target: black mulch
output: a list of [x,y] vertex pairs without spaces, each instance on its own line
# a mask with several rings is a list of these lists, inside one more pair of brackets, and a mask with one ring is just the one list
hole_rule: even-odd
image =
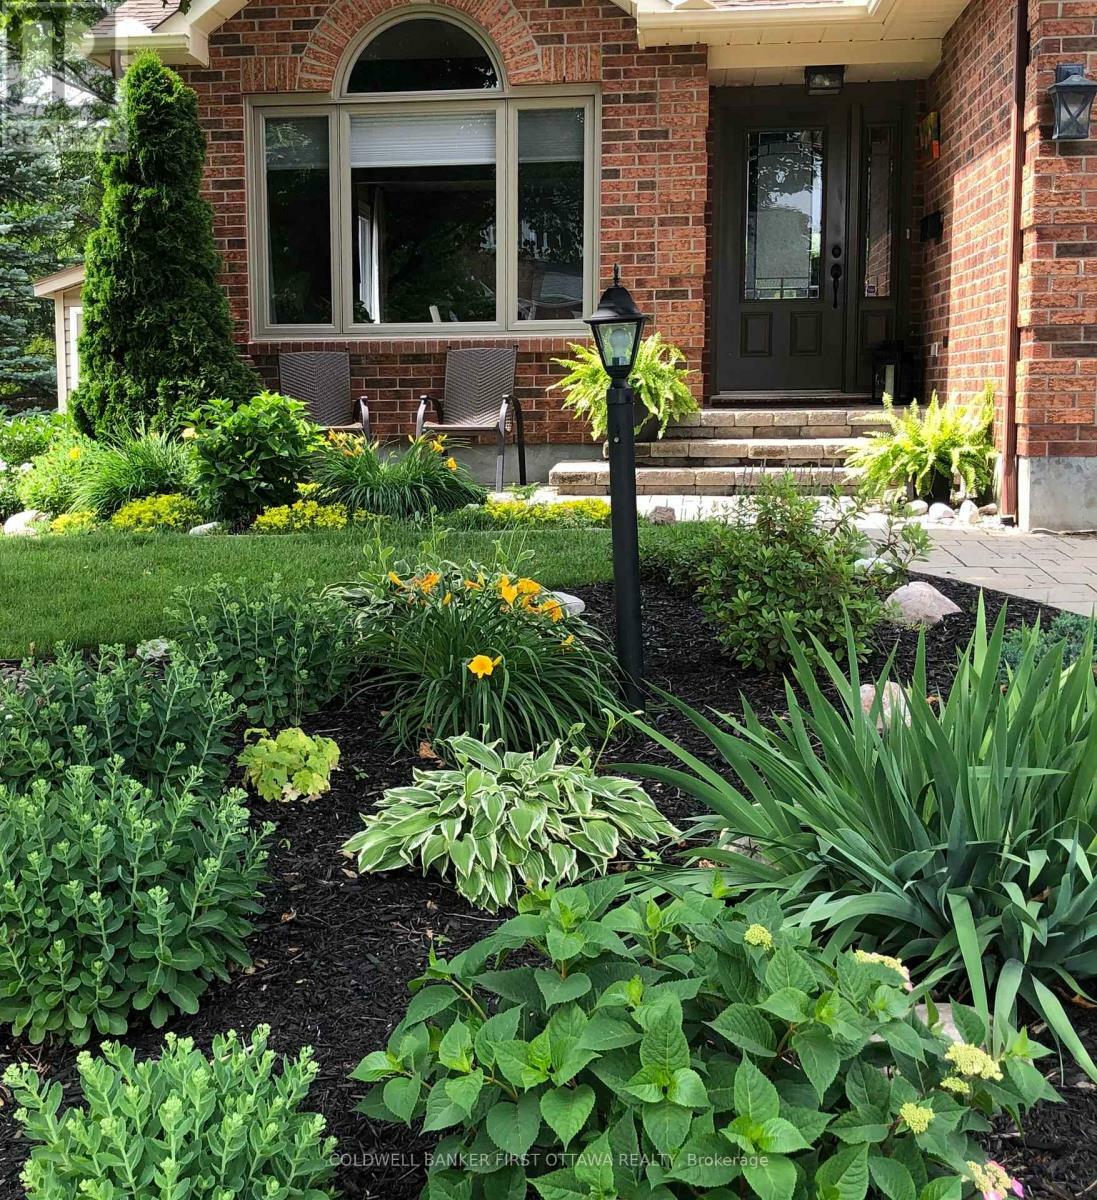
[[[336,737],[344,760],[331,796],[311,805],[254,806],[256,820],[276,820],[265,914],[249,942],[255,967],[209,990],[196,1017],[172,1020],[169,1027],[207,1048],[215,1031],[269,1023],[275,1048],[289,1053],[304,1043],[313,1045],[323,1070],[310,1095],[311,1106],[324,1113],[339,1143],[338,1185],[353,1200],[402,1200],[417,1196],[423,1181],[422,1157],[431,1144],[401,1127],[375,1124],[351,1111],[362,1086],[347,1081],[347,1075],[368,1051],[381,1047],[406,1005],[406,984],[424,969],[431,944],[443,955],[465,948],[494,927],[494,919],[471,909],[445,884],[401,872],[360,878],[338,850],[382,789],[408,781],[414,758],[393,754],[378,736],[376,708],[361,704],[323,714],[308,723],[310,730]],[[779,677],[747,674],[717,654],[689,597],[651,579],[645,583],[645,629],[649,676],[696,706],[735,711],[741,691],[761,714],[784,710],[784,691]],[[1064,1198],[1097,1191],[1097,1091],[1074,1076],[1062,1107],[1043,1106],[1028,1122],[1023,1136],[1008,1131],[993,1139],[992,1152],[1024,1179],[1030,1196]],[[957,652],[974,629],[975,590],[959,583],[933,581],[965,609],[927,635],[932,688],[947,691]],[[0,1200],[23,1196],[17,1177],[26,1151],[12,1117],[11,1096],[0,1087]],[[13,1058],[38,1063],[51,1077],[69,1085],[74,1077],[75,1050],[64,1047],[41,1049],[0,1036],[0,1069]],[[887,634],[866,670],[868,677],[897,643],[897,676],[911,670],[915,637]],[[613,589],[601,586],[581,589],[594,622],[609,630]],[[155,1054],[164,1033],[135,1024],[126,1040],[141,1054]],[[661,791],[656,797],[672,819],[683,820],[692,811],[678,796]],[[679,719],[659,713],[659,725],[671,735],[701,746]],[[1090,1049],[1097,1055],[1097,1015],[1075,1009]],[[1010,622],[1032,621],[1040,606],[1010,599]],[[634,741],[614,750],[627,759],[643,749]],[[987,593],[988,609],[993,616],[1005,597]]]

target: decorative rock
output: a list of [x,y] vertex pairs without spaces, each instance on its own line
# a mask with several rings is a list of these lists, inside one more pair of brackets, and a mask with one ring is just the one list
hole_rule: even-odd
[[893,524],[892,519],[882,512],[870,512],[857,520],[856,524],[859,529],[866,532],[873,531],[887,532]]
[[909,502],[906,507],[907,514],[914,516],[921,516],[926,515],[929,511],[929,504],[924,500],[920,499],[916,499]]
[[49,514],[33,509],[27,509],[11,516],[3,523],[3,533],[7,536],[37,536],[41,531],[40,527],[49,522],[50,518]]
[[895,570],[893,563],[881,556],[857,559],[854,563],[854,568],[857,572],[867,574],[876,571],[888,574],[894,574]]
[[193,536],[206,536],[218,532],[221,528],[221,524],[218,520],[198,525],[189,529],[189,534]]
[[924,581],[914,581],[899,588],[888,597],[887,603],[897,623],[913,627],[920,625],[934,626],[947,616],[959,613],[961,609],[937,589]]
[[974,525],[979,522],[980,514],[979,506],[973,501],[969,499],[963,501],[957,515],[957,519],[960,523],[968,525]]
[[950,505],[940,502],[931,505],[928,509],[928,516],[930,520],[939,521],[949,521],[955,519],[955,514]]
[[665,505],[654,507],[649,515],[649,519],[652,524],[659,525],[667,525],[677,523],[677,517],[674,508]]
[[998,514],[998,508],[997,504],[992,502],[982,506],[978,510],[981,516],[993,516]]
[[569,616],[578,616],[583,614],[586,609],[586,603],[581,598],[565,592],[559,591],[555,591],[550,594],[556,598],[562,605]]
[[[897,682],[885,682],[879,705],[876,727],[879,732],[891,726],[896,714],[901,714],[904,725],[909,725],[911,721],[906,692]],[[875,684],[863,684],[860,690],[862,712],[867,716],[871,713],[877,702],[878,690]]]

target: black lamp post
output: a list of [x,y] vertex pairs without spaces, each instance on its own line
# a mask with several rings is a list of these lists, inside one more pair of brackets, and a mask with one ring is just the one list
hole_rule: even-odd
[[607,427],[618,657],[624,675],[627,699],[633,708],[642,708],[643,659],[636,496],[634,396],[627,382],[634,366],[647,317],[638,310],[628,290],[620,284],[619,267],[614,267],[613,285],[603,293],[597,310],[587,319],[603,365],[610,379],[607,395]]
[[1056,67],[1056,82],[1050,86],[1049,91],[1053,104],[1054,120],[1053,141],[1070,141],[1087,140],[1090,135],[1091,114],[1097,87],[1097,83],[1085,77],[1085,64],[1061,64]]

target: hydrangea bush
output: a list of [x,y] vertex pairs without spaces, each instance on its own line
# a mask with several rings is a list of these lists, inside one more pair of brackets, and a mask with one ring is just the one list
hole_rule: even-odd
[[869,1192],[893,1200],[958,1200],[973,1187],[986,1193],[1021,1192],[1021,1186],[986,1158],[975,1137],[998,1111],[1017,1113],[1053,1092],[1031,1060],[1038,1051],[1023,1033],[1012,1036],[999,1059],[983,1049],[988,1030],[972,1010],[955,1005],[952,1013],[966,1042],[957,1046],[918,1016],[904,974],[885,962],[847,952],[834,956],[784,924],[776,902],[760,899],[737,907],[693,890],[662,904],[655,892],[614,903],[622,884],[608,882],[527,898],[518,916],[450,962],[433,958],[387,1048],[367,1055],[353,1076],[373,1086],[360,1107],[367,1115],[441,1132],[425,1197],[538,1196],[543,1200],[603,1200],[615,1196],[768,1200],[863,1200]]

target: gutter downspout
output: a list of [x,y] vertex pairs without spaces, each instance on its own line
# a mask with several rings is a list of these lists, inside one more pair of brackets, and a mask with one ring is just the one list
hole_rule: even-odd
[[1023,257],[1022,209],[1026,141],[1025,128],[1026,72],[1030,55],[1028,20],[1028,0],[1016,0],[1013,48],[1013,95],[1010,124],[1011,155],[1009,177],[1010,204],[1009,209],[1010,246],[1007,281],[1007,295],[1005,388],[1002,413],[1003,431],[1001,510],[1006,519],[1015,523],[1018,517],[1017,392],[1017,377],[1020,355],[1019,311],[1020,307],[1020,269]]

